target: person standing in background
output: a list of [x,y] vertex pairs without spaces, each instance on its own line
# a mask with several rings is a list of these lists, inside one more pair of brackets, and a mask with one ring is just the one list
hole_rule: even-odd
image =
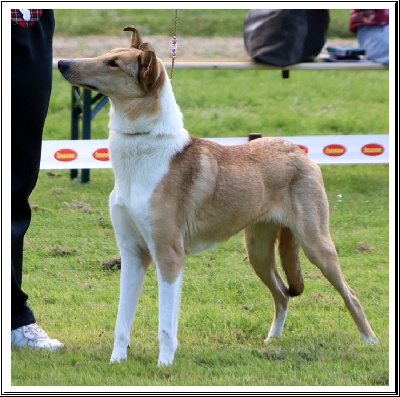
[[29,203],[29,197],[36,184],[39,172],[43,129],[48,109],[52,85],[52,44],[54,29],[54,14],[52,10],[15,9],[11,11],[11,192],[11,265],[11,345],[19,347],[26,346],[53,350],[65,346],[56,339],[51,339],[42,328],[37,325],[35,317],[27,303],[28,295],[22,290],[23,244],[25,234],[29,227],[31,219],[31,209]]
[[388,65],[389,63],[389,10],[387,9],[366,10],[362,9],[352,9],[350,17],[350,30],[356,34],[360,47],[366,51],[366,58],[376,62]]

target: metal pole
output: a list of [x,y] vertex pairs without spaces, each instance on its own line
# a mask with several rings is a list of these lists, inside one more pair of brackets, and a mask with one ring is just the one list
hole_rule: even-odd
[[[79,102],[76,97],[79,93],[79,88],[74,86],[72,86],[71,105],[71,140],[77,140],[79,137],[79,115],[81,111],[79,107]],[[78,170],[76,169],[71,169],[70,172],[70,178],[73,179],[77,177],[78,175]]]
[[[83,110],[83,126],[82,139],[85,140],[91,139],[91,104],[92,98],[91,91],[87,89],[84,89]],[[87,183],[90,179],[90,169],[82,169],[82,173],[81,178],[82,183]]]

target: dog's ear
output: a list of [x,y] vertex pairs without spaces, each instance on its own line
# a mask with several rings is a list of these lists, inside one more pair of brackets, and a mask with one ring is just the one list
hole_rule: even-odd
[[139,33],[136,28],[128,26],[127,26],[122,30],[125,31],[131,31],[132,33],[131,44],[131,48],[135,48],[138,49],[142,44],[142,39]]
[[141,53],[138,60],[139,62],[139,81],[145,90],[148,91],[155,86],[160,76],[161,76],[159,62],[158,64],[157,58],[154,51],[148,51],[146,50]]
[[140,45],[138,49],[144,51],[151,51],[155,52],[152,46],[148,43],[144,43],[140,44]]

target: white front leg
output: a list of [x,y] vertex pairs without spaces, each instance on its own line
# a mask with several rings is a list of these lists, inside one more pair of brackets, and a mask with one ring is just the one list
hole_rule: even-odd
[[131,257],[125,261],[121,259],[120,293],[120,297],[114,337],[114,346],[110,362],[119,362],[127,359],[127,349],[130,342],[130,333],[142,287],[144,278],[146,272],[146,268],[142,263],[141,259],[137,257]]
[[137,238],[132,228],[126,209],[122,206],[116,205],[112,203],[114,199],[113,194],[111,196],[111,217],[121,255],[120,296],[114,338],[114,346],[110,362],[119,362],[127,359],[127,350],[130,340],[130,333],[140,295],[142,288],[145,274],[151,259],[150,255],[144,252],[138,247]]
[[181,289],[183,274],[183,267],[181,270],[176,280],[170,283],[163,280],[158,267],[157,266],[157,271],[159,295],[159,325],[158,334],[160,346],[160,350],[158,362],[158,366],[167,365],[171,365],[173,361],[175,352],[178,344],[177,337],[178,320],[179,312]]

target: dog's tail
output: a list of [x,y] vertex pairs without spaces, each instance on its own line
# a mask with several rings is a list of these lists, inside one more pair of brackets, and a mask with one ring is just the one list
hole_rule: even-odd
[[286,275],[287,280],[289,285],[289,296],[293,297],[301,294],[304,290],[304,286],[303,279],[300,266],[299,251],[299,245],[296,241],[294,236],[292,232],[289,228],[285,227],[281,227],[279,241],[279,252],[282,266]]

